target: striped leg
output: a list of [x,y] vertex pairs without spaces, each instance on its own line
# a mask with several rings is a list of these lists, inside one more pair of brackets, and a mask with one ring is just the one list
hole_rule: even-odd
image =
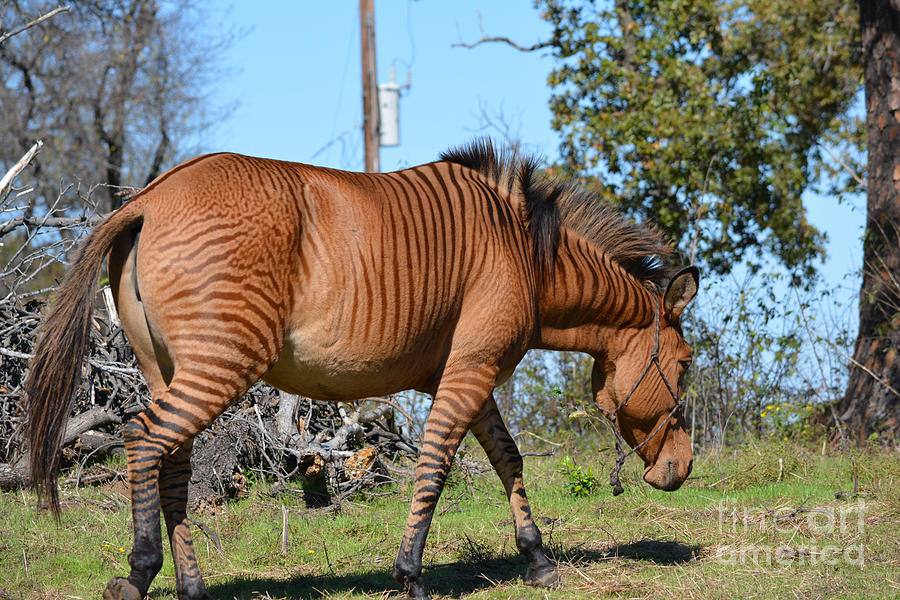
[[[184,461],[189,459],[189,451],[181,448],[220,414],[250,386],[245,381],[256,379],[261,373],[252,371],[249,378],[235,374],[229,392],[221,392],[222,387],[194,373],[187,375],[182,372],[176,372],[167,391],[155,400],[153,404],[126,424],[124,434],[132,499],[132,511],[134,527],[134,545],[128,560],[132,570],[127,578],[115,578],[108,584],[103,596],[105,600],[142,600],[163,563],[160,514],[160,485],[167,491],[167,503],[173,519],[170,523],[174,546],[178,546],[175,556],[182,566],[191,562],[186,553],[189,547],[184,544],[186,526],[183,520],[177,520],[180,492],[171,487],[173,479],[184,479]],[[180,598],[183,584],[185,593],[203,595],[198,572],[195,578],[190,568],[178,577]],[[161,468],[167,473],[160,479]],[[164,468],[164,461],[174,461]]]
[[132,512],[134,531],[134,544],[128,559],[131,570],[128,578],[115,578],[109,582],[103,596],[104,600],[141,600],[146,594],[151,582],[163,564],[158,481],[159,472],[164,454],[172,449],[167,435],[151,434],[162,427],[155,426],[154,420],[164,426],[166,421],[160,421],[158,416],[148,417],[155,404],[132,419],[125,425],[124,437],[132,499]]
[[175,567],[177,596],[181,600],[211,600],[201,576],[194,551],[189,522],[186,513],[188,486],[191,475],[191,451],[193,443],[192,439],[164,459],[160,475],[159,487],[162,510],[164,515]]
[[555,566],[549,561],[543,551],[541,532],[533,521],[523,482],[523,461],[514,440],[509,433],[498,410],[492,393],[471,426],[471,430],[485,451],[492,465],[503,483],[511,508],[515,525],[516,544],[519,550],[528,560],[529,566],[525,579],[526,584],[541,587],[555,587],[559,582],[559,576]]
[[459,444],[493,388],[497,368],[485,367],[480,369],[458,370],[451,374],[445,373],[438,388],[426,425],[423,447],[416,470],[414,493],[407,524],[393,571],[394,578],[405,585],[410,597],[416,599],[431,598],[421,576],[424,545],[437,503]]

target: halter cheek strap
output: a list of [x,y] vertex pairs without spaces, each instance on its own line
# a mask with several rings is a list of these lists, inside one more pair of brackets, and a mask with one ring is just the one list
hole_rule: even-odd
[[[617,456],[615,465],[610,474],[610,484],[613,488],[613,496],[621,494],[624,490],[620,481],[620,472],[627,458],[639,450],[653,438],[672,417],[679,410],[683,408],[683,403],[663,373],[659,359],[660,325],[660,314],[658,302],[654,297],[654,347],[649,361],[639,378],[625,397],[616,407],[613,411],[598,407],[611,423],[611,429],[615,438],[615,445]],[[628,445],[621,433],[617,417],[619,413],[631,398],[654,365],[669,393],[676,403],[665,419],[660,422],[647,438],[626,453],[623,449]]]

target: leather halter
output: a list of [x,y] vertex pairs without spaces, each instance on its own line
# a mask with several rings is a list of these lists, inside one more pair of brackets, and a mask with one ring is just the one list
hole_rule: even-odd
[[[654,347],[649,361],[639,378],[625,397],[612,412],[602,407],[598,407],[611,423],[611,428],[615,438],[615,445],[617,454],[616,463],[610,474],[610,484],[613,488],[613,495],[617,496],[624,491],[620,481],[620,472],[627,457],[635,453],[654,437],[679,409],[683,409],[683,403],[667,379],[661,367],[659,359],[660,325],[660,313],[658,300],[654,297]],[[621,433],[617,418],[619,413],[631,398],[638,387],[646,377],[654,365],[666,387],[676,404],[664,420],[660,422],[648,437],[626,453],[623,448],[628,445]]]

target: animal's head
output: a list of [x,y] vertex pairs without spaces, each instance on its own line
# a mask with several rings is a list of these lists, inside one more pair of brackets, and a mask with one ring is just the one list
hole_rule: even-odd
[[[659,317],[647,327],[622,329],[610,343],[605,355],[596,357],[592,375],[592,383],[595,403],[609,415],[615,415],[620,434],[645,462],[644,479],[655,488],[671,491],[679,488],[689,475],[692,465],[692,451],[682,411],[676,408],[676,397],[681,398],[683,378],[692,358],[690,346],[685,342],[680,325],[680,315],[698,291],[699,270],[688,266],[673,277],[659,302]],[[658,344],[659,369],[650,362]],[[658,322],[658,341],[656,330]]]

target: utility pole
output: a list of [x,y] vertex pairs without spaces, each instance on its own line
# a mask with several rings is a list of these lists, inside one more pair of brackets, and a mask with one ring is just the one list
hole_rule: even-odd
[[360,0],[360,15],[363,105],[363,131],[365,155],[365,172],[376,172],[380,171],[379,148],[379,113],[376,66],[374,7],[374,0]]

